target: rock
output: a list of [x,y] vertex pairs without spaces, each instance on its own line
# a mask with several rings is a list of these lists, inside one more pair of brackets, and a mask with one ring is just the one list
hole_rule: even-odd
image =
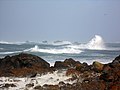
[[109,90],[120,90],[120,81],[115,83],[109,87]]
[[26,84],[26,88],[27,86],[29,88],[34,86],[34,83],[30,83],[32,84]]
[[77,66],[79,66],[81,63],[78,61],[76,61],[71,58],[67,59],[63,62],[59,61],[57,61],[55,63],[54,68],[61,69],[74,68]]
[[104,64],[103,66],[103,64],[97,61],[94,61],[92,65],[93,65],[93,67],[94,71],[99,72],[101,72],[103,69]]
[[37,65],[37,66],[45,68],[49,68],[50,66],[50,64],[46,62],[46,61],[39,57],[31,54],[23,53],[18,54],[20,55],[11,56],[13,57],[7,56],[1,60],[0,65],[1,63],[0,68],[6,68],[6,66],[10,66],[8,67],[13,69],[16,68],[28,67],[32,67],[33,65]]
[[76,70],[81,72],[82,73],[86,71],[91,71],[91,67],[86,63],[82,63],[84,64],[81,64],[77,66],[76,65]]
[[100,80],[103,80],[106,84],[106,86],[107,90],[120,90],[120,65],[119,60],[120,56],[119,56],[115,58],[112,63],[107,63],[109,64],[104,65],[102,73],[100,77]]
[[7,56],[0,61],[0,76],[27,76],[33,74],[35,74],[31,76],[34,76],[38,73],[44,73],[50,71],[50,64],[41,58],[35,55],[24,53],[20,53],[19,55],[15,55],[10,57],[11,56]]
[[57,85],[50,85],[44,84],[46,85],[43,85],[44,90],[60,90],[59,86]]
[[65,69],[69,67],[64,63],[60,61],[56,61],[54,65],[54,68],[61,69]]
[[12,87],[16,87],[16,85],[15,84],[11,84],[5,83],[7,84],[3,84],[5,85],[1,87],[7,88]]
[[39,85],[37,86],[35,86],[34,89],[37,90],[43,90],[43,88]]
[[66,76],[71,76],[75,78],[79,77],[80,76],[80,72],[74,69],[68,69],[66,73]]
[[36,77],[37,73],[33,73],[30,77],[31,78]]
[[86,82],[88,83],[84,82],[81,84],[81,89],[79,90],[107,90],[105,88],[105,84],[103,82],[99,81],[93,81],[89,82]]
[[58,86],[59,84],[59,88],[60,87],[64,86],[66,84],[62,81],[60,82],[59,82]]
[[120,55],[118,56],[114,59],[112,63],[120,63]]

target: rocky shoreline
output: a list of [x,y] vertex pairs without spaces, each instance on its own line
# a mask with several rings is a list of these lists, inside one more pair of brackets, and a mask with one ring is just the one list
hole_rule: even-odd
[[[60,71],[58,72],[65,70],[65,77],[69,77],[71,78],[67,78],[67,82],[71,82],[72,81],[74,83],[66,83],[63,81],[58,80],[59,83],[54,85],[55,84],[49,84],[39,85],[39,83],[36,84],[32,82],[25,85],[25,88],[21,88],[21,90],[120,90],[120,55],[116,57],[113,61],[107,64],[103,64],[99,62],[95,61],[92,65],[88,65],[87,63],[82,63],[78,61],[76,61],[71,58],[67,59],[62,62],[60,61],[56,61],[54,65],[55,66],[50,67],[50,64],[43,59],[35,55],[24,53],[20,53],[20,54],[12,56],[7,56],[3,58],[0,59],[0,78],[7,77],[28,78],[34,79],[38,75],[43,76],[41,75],[45,75],[48,73],[52,74],[53,73],[57,71]],[[4,83],[4,82],[1,78],[0,83],[0,89],[8,89],[8,90],[13,87],[17,87],[17,84],[11,83]],[[15,81],[16,83],[20,81]],[[51,79],[53,79],[52,76]],[[13,82],[13,81],[14,80],[10,81]]]

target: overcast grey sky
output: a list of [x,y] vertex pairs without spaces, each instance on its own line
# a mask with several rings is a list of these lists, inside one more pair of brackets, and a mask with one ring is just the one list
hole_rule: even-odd
[[28,40],[33,41],[41,41],[46,40],[50,41],[59,40],[64,40],[73,41],[86,42],[90,40],[95,34],[101,35],[105,40],[107,42],[119,42],[120,40],[120,0],[0,0],[0,40],[9,41],[24,41]]

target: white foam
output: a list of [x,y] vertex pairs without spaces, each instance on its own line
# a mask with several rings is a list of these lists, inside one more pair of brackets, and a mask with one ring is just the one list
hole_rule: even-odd
[[88,49],[96,49],[100,50],[105,49],[104,41],[103,40],[101,36],[97,35],[95,35],[95,37],[91,39],[87,45]]
[[33,87],[31,88],[27,88],[30,90],[34,90],[32,89],[36,86],[40,85],[43,86],[44,84],[53,85],[57,85],[59,82],[64,81],[62,82],[71,84],[75,82],[76,81],[68,81],[69,78],[71,78],[71,76],[66,76],[65,73],[66,75],[66,71],[56,71],[53,73],[49,73],[45,75],[40,76],[40,75],[35,76],[37,77],[31,78],[26,78],[28,77],[23,78],[11,77],[1,77],[0,80],[0,84],[6,84],[6,83],[10,84],[14,84],[18,87],[11,87],[8,89],[6,90],[25,90],[26,87],[27,89],[26,85],[27,84],[29,84],[34,83],[34,87]]
[[99,50],[104,50],[105,48],[104,41],[101,36],[97,35],[95,35],[95,37],[90,40],[87,44],[82,44],[76,45],[73,44],[71,45],[66,46],[69,47],[76,49],[86,49]]
[[49,53],[54,54],[64,54],[62,53],[71,54],[78,54],[82,52],[81,50],[76,49],[72,48],[68,48],[58,49],[52,48],[54,49],[40,49],[36,44],[35,47],[25,50],[24,51],[37,52]]

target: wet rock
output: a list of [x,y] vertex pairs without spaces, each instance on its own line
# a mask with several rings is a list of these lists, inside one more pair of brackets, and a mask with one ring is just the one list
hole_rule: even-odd
[[50,85],[44,84],[46,85],[43,85],[44,90],[60,90],[59,86],[57,85]]
[[30,83],[32,84],[26,84],[26,88],[27,86],[29,88],[34,86],[34,83]]
[[56,61],[54,67],[54,68],[61,69],[65,69],[69,67],[64,63],[60,61]]
[[104,64],[103,66],[103,64],[97,61],[94,61],[92,65],[93,65],[93,67],[94,71],[99,72],[101,72],[103,69]]
[[63,62],[59,61],[57,61],[55,63],[54,68],[61,69],[74,68],[77,66],[79,66],[81,63],[78,61],[76,61],[71,58],[67,59]]
[[120,80],[119,82],[115,82],[114,84],[109,87],[109,90],[120,90]]
[[114,59],[112,63],[116,63],[116,64],[120,63],[120,55],[118,56]]
[[10,57],[11,56],[7,56],[0,61],[0,76],[27,76],[33,74],[35,74],[31,76],[35,76],[37,72],[38,73],[42,73],[50,71],[50,64],[41,58],[35,55],[24,53],[20,53],[19,55],[15,55]]
[[61,82],[59,82],[58,86],[59,84],[59,87],[65,86],[65,84],[62,80]]
[[37,86],[35,86],[34,89],[37,90],[45,90],[39,85]]
[[79,90],[105,90],[105,86],[104,82],[98,81],[92,81],[90,82],[83,82],[81,85],[81,89]]
[[15,84],[11,84],[7,83],[2,86],[4,88],[15,87],[17,86]]
[[77,66],[76,65],[76,70],[81,72],[82,73],[86,71],[91,71],[91,67],[86,63],[82,63],[84,64],[81,64]]
[[74,69],[68,69],[66,72],[66,76],[72,76],[72,77],[73,80],[78,79],[76,78],[80,76],[80,72]]

